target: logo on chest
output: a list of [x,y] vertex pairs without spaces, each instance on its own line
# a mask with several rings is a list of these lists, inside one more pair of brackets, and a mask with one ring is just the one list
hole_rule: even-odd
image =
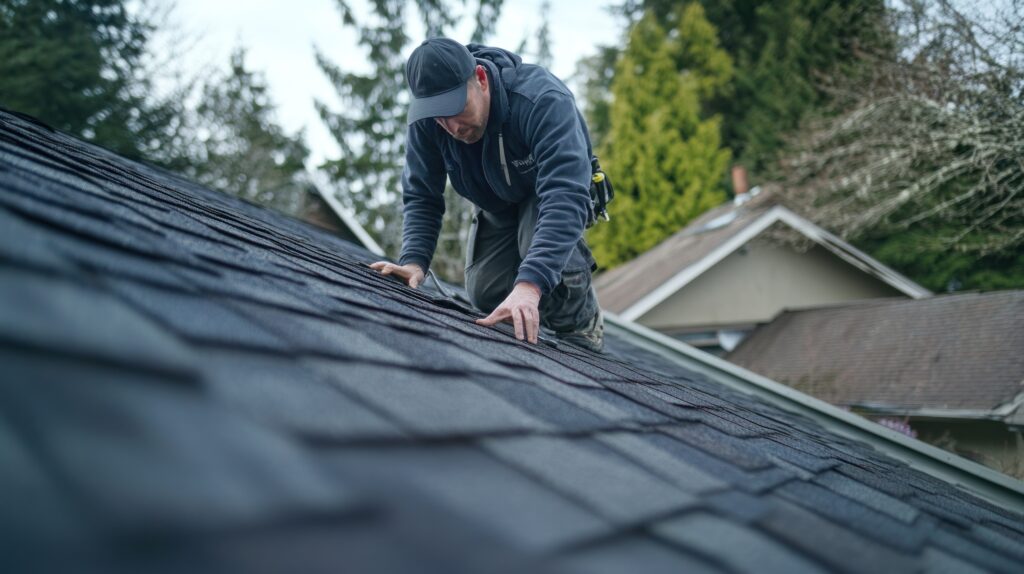
[[512,164],[518,172],[523,173],[527,172],[531,170],[535,167],[535,161],[532,153],[525,158],[521,159],[517,159],[513,158],[511,161]]

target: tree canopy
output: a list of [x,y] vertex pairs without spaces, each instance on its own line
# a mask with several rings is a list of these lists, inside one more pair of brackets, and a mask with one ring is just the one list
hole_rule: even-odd
[[727,88],[733,72],[731,59],[718,45],[715,29],[707,22],[700,4],[692,3],[680,8],[672,31],[664,30],[653,12],[647,12],[631,30],[627,46],[617,64],[611,88],[610,129],[598,152],[617,193],[611,210],[613,220],[596,225],[588,236],[599,264],[604,267],[611,267],[629,260],[654,246],[704,211],[722,202],[726,197],[722,181],[730,156],[720,143],[720,117],[702,114],[705,102]]
[[239,48],[232,54],[228,73],[215,75],[204,85],[196,112],[199,126],[198,154],[193,163],[192,174],[202,183],[264,205],[295,215],[300,213],[309,183],[304,163],[309,155],[302,133],[288,135],[274,120],[274,105],[270,100],[266,83],[262,76],[246,67],[244,49]]
[[1024,37],[1021,33],[1024,7],[1015,2],[999,4],[986,11],[964,12],[945,0],[933,3],[910,0],[890,10],[888,29],[895,49],[863,54],[871,73],[855,81],[843,76],[830,77],[838,111],[806,124],[785,164],[785,194],[817,220],[935,290],[984,289],[1024,286],[1024,95]]
[[162,97],[154,96],[154,73],[147,58],[149,41],[157,26],[157,17],[149,2],[138,3],[132,11],[127,0],[1,0],[0,5],[0,105],[37,117],[56,128],[78,135],[134,159],[144,159],[173,168],[182,168],[188,144],[181,93],[172,93]]

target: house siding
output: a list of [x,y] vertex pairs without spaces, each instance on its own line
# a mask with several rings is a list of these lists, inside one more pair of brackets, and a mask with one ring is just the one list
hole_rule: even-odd
[[689,284],[639,318],[638,322],[649,327],[662,330],[758,323],[769,321],[784,308],[799,308],[881,297],[901,297],[906,296],[884,282],[853,267],[818,245],[802,254],[791,247],[779,245],[759,237],[730,255]]

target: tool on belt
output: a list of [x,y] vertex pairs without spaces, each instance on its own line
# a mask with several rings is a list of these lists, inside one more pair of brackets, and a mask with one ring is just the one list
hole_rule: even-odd
[[600,220],[609,221],[610,217],[607,211],[607,206],[612,200],[614,196],[614,191],[610,181],[605,173],[601,168],[597,157],[593,156],[591,160],[592,170],[592,177],[590,190],[591,200],[588,211],[588,220],[586,226],[588,228],[592,226]]

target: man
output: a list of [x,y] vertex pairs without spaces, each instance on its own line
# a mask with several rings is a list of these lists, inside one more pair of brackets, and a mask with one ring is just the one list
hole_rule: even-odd
[[445,207],[443,196],[447,176],[456,192],[478,206],[467,248],[466,288],[472,303],[491,315],[476,322],[483,326],[512,321],[516,337],[536,344],[541,325],[554,331],[557,337],[599,352],[603,349],[603,320],[591,282],[594,260],[582,236],[591,210],[590,190],[592,149],[586,125],[567,86],[542,67],[522,63],[521,57],[505,50],[478,45],[465,46],[447,38],[426,39],[411,55],[406,65],[406,77],[412,93],[403,184],[404,217],[403,244],[399,265],[381,261],[370,266],[384,274],[399,277],[414,289],[421,283],[433,257]]

